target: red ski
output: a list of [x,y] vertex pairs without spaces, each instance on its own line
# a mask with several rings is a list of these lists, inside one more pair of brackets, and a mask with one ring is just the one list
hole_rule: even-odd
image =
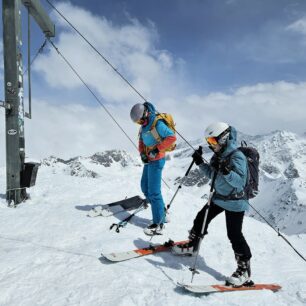
[[178,286],[182,287],[186,290],[193,293],[203,294],[207,294],[221,292],[241,291],[254,290],[270,290],[275,292],[281,289],[281,288],[282,287],[277,284],[253,284],[249,286],[245,286],[237,287],[227,286],[218,284],[214,285],[202,285],[184,284],[178,283]]
[[128,260],[130,259],[148,255],[160,252],[172,250],[170,249],[175,245],[183,244],[189,241],[181,241],[175,242],[171,240],[168,241],[162,244],[153,244],[145,248],[137,249],[131,251],[106,254],[101,254],[103,257],[110,261],[114,262],[118,262]]

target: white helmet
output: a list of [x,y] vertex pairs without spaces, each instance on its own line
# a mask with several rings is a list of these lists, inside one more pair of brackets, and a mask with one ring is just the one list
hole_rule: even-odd
[[221,145],[224,145],[229,136],[230,128],[230,127],[227,123],[221,122],[217,122],[209,125],[206,129],[204,135],[205,135],[205,139],[207,140],[210,138],[215,138],[217,142]]
[[135,123],[141,119],[142,119],[145,111],[145,106],[143,104],[139,103],[136,103],[132,108],[130,112],[130,116],[133,122],[135,122]]

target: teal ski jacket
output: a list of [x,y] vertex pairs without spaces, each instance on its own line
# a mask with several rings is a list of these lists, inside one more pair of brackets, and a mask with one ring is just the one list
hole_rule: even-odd
[[[230,162],[231,170],[229,174],[225,175],[218,171],[214,186],[215,193],[212,198],[212,201],[217,205],[225,209],[230,211],[239,212],[247,210],[249,206],[248,200],[244,199],[234,200],[225,200],[217,198],[216,194],[219,194],[223,196],[228,196],[231,194],[241,193],[244,189],[247,181],[248,171],[247,164],[247,160],[245,156],[241,151],[237,150],[236,137],[237,139],[237,133],[235,128],[231,126],[231,131],[227,142],[225,150],[221,153],[220,158],[229,160],[227,159],[230,154]],[[211,165],[206,163],[202,163],[199,167],[203,175],[207,177],[212,179],[215,169]]]

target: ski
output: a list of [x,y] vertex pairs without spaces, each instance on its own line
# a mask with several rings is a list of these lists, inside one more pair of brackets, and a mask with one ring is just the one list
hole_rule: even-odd
[[247,285],[239,287],[228,286],[219,284],[211,285],[200,285],[186,284],[178,283],[178,286],[181,287],[190,292],[200,294],[206,294],[226,292],[238,291],[259,290],[270,290],[275,292],[281,289],[281,286],[277,284],[254,284],[253,282],[249,285]]
[[106,217],[110,217],[120,213],[128,211],[126,209],[122,209],[119,205],[116,210],[114,207],[111,211],[109,208],[110,207],[105,207],[104,205],[100,205],[93,208],[88,212],[87,216],[90,217],[100,217],[98,216]]
[[183,244],[189,241],[181,241],[175,242],[171,240],[168,241],[162,244],[152,244],[145,248],[136,249],[131,251],[123,252],[104,254],[100,254],[106,259],[113,262],[119,262],[132,259],[135,258],[144,256],[157,253],[159,252],[168,251],[175,245]]
[[143,203],[146,199],[143,199],[139,196],[135,196],[130,198],[107,204],[102,205],[98,205],[94,207],[88,212],[87,216],[90,217],[96,217],[100,216],[104,217],[108,217],[127,211],[139,208]]

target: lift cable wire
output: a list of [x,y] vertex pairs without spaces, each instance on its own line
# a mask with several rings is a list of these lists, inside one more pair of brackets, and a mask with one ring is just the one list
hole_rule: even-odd
[[[83,79],[80,75],[72,65],[63,54],[59,51],[58,47],[56,47],[52,40],[49,38],[47,38],[50,43],[59,55],[66,63],[76,75],[83,84],[89,91],[93,96],[95,99],[106,112],[108,114],[118,127],[125,135],[136,149],[138,152],[138,148],[136,145],[130,137],[126,132],[121,126],[111,113],[105,106],[94,92],[89,86]],[[163,181],[168,188],[170,189],[169,185],[163,180]]]
[[30,64],[24,71],[23,74],[24,75],[26,74],[29,68],[30,65],[31,66],[32,66],[32,65],[36,59],[37,59],[38,55],[42,53],[47,43],[47,38],[46,38],[38,50],[35,55],[32,59],[30,63]]
[[[102,55],[100,51],[79,31],[57,8],[53,5],[51,1],[47,0],[46,1],[70,26],[84,39],[86,43],[88,43],[91,48],[108,64],[121,78],[124,81],[129,85],[131,89],[135,91],[143,100],[144,102],[148,102],[146,98],[125,78],[104,55]],[[187,140],[177,129],[176,132],[190,148],[194,151],[195,151],[195,149]],[[207,163],[208,163],[204,158],[202,159]]]
[[260,214],[258,210],[256,210],[254,206],[252,206],[249,202],[250,207],[268,224],[278,235],[279,236],[295,251],[306,263],[306,258],[288,241],[289,240],[285,238],[283,234],[280,233],[279,228],[275,229],[273,225],[269,222],[268,221],[262,214]]

